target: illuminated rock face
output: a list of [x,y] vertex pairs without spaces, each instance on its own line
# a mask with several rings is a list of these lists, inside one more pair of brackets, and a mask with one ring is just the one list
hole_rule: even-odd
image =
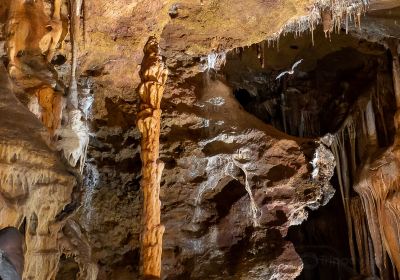
[[[354,165],[352,154],[345,149],[356,150],[355,130],[365,128],[360,140],[375,145],[393,132],[392,125],[382,129],[382,120],[391,114],[385,101],[374,116],[377,101],[361,100],[359,111],[331,138],[318,139],[321,126],[312,111],[323,103],[315,102],[307,107],[301,90],[309,88],[307,79],[322,59],[341,49],[354,48],[374,55],[378,51],[359,39],[344,39],[334,33],[342,27],[352,33],[382,43],[387,36],[400,37],[392,18],[398,14],[396,9],[384,12],[379,9],[395,7],[397,1],[370,1],[372,12],[361,18],[365,5],[360,1],[316,1],[293,0],[275,1],[185,0],[180,2],[151,0],[133,1],[2,0],[0,4],[0,46],[6,46],[0,53],[15,86],[11,89],[3,70],[0,85],[4,91],[0,125],[0,227],[11,225],[24,229],[27,247],[25,279],[136,279],[139,273],[140,241],[143,198],[140,191],[140,180],[148,177],[160,179],[161,220],[156,219],[154,225],[164,224],[161,279],[293,279],[301,273],[304,262],[287,236],[290,228],[303,223],[331,199],[333,192],[330,182],[336,162],[340,162],[336,170],[346,174]],[[374,165],[379,157],[372,155],[364,171],[348,180],[345,175],[333,180],[339,205],[347,214],[343,217],[345,238],[353,241],[353,259],[362,275],[374,275],[374,263],[380,269],[388,259],[383,252],[389,252],[392,263],[398,267],[396,178],[379,175],[389,173],[385,168],[397,169],[396,146],[381,156],[392,163],[386,166]],[[165,166],[161,179],[150,169],[141,172],[140,149],[146,150],[146,143],[157,143],[151,134],[142,144],[139,131],[146,135],[146,125],[136,125],[150,108],[164,111],[160,122],[155,125],[160,135],[159,153]],[[144,45],[153,34],[157,37],[165,63],[170,73],[168,82],[142,81],[140,74]],[[247,90],[254,98],[265,86],[286,89],[283,95],[248,108],[235,98],[238,89]],[[348,101],[338,93],[339,110],[330,111],[328,106],[319,111],[328,111],[339,127],[348,114]],[[268,45],[276,45],[278,33],[295,32],[297,36],[305,35],[289,44],[286,37],[279,40],[280,51],[270,55]],[[279,82],[275,80],[276,74],[287,69],[300,58],[304,59],[297,72]],[[82,187],[75,186],[75,177],[64,171],[69,164],[82,170]],[[255,63],[242,72],[238,69],[245,64],[249,49],[253,49]],[[273,124],[268,116],[275,105],[283,109]],[[345,80],[336,90],[359,90]],[[234,72],[244,74],[239,82],[230,76]],[[64,155],[52,151],[47,145],[64,150]],[[330,231],[326,221],[318,229]],[[325,44],[320,44],[324,31],[328,39]],[[32,114],[12,97],[16,95]],[[378,86],[386,93],[387,81]],[[270,123],[280,130],[302,138],[290,136],[273,128]],[[65,155],[69,159],[62,164],[58,159]],[[316,47],[310,51],[301,52],[312,44]],[[155,145],[149,155],[159,154]],[[158,95],[165,87],[163,102]],[[305,98],[326,94],[318,92]],[[231,64],[233,55],[239,64]],[[355,227],[355,231],[347,231],[349,225]],[[284,125],[275,125],[284,118]]]

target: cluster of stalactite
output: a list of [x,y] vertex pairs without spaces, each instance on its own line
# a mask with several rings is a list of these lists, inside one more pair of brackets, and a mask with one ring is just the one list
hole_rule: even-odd
[[57,271],[60,254],[58,239],[60,231],[64,223],[60,218],[60,214],[71,199],[71,194],[76,181],[74,177],[65,168],[54,153],[47,145],[41,134],[46,133],[40,123],[16,98],[12,90],[11,82],[4,66],[0,64],[0,114],[7,117],[0,117],[0,229],[10,226],[18,228],[25,233],[25,258],[24,279],[54,279]]
[[[312,43],[314,46],[314,32],[321,23],[325,37],[330,39],[332,32],[340,33],[343,26],[347,35],[348,34],[350,21],[356,27],[361,28],[361,16],[368,10],[369,0],[339,0],[333,1],[323,0],[319,0],[310,8],[306,15],[292,19],[278,31],[264,41],[254,44],[261,67],[265,68],[265,47],[277,47],[279,50],[279,38],[288,34],[293,34],[297,37],[301,36],[305,31],[310,31]],[[225,65],[226,53],[222,51],[218,52],[214,51],[207,56],[201,58],[202,70],[205,71],[211,69],[217,70]],[[237,55],[241,56],[243,52],[243,47],[238,47],[233,50]]]
[[[60,150],[71,166],[76,167],[83,171],[89,139],[87,120],[93,99],[89,84],[79,87],[76,76],[79,51],[82,0],[65,1],[59,0],[49,2],[14,0],[9,2],[7,13],[7,22],[5,27],[8,64],[8,73],[19,92],[25,93],[21,99],[26,103],[27,107],[47,129],[41,134],[55,156],[54,150]],[[91,252],[84,236],[77,227],[72,227],[70,219],[62,232],[64,222],[58,222],[55,217],[71,201],[72,187],[75,181],[73,176],[63,177],[52,171],[51,166],[47,166],[48,154],[41,156],[34,149],[28,150],[19,144],[11,146],[6,141],[0,148],[0,156],[8,158],[8,164],[0,169],[1,183],[5,193],[2,203],[0,228],[11,225],[18,227],[24,222],[26,229],[26,263],[24,279],[55,279],[61,254],[73,255],[80,266],[79,279],[95,279],[97,275],[97,265],[91,262]],[[71,69],[68,88],[59,80],[51,62],[59,52],[68,59],[71,55]],[[65,53],[63,47],[66,43],[65,38],[70,38],[71,46],[71,54]],[[15,166],[15,158],[21,168],[11,168],[11,163]],[[23,133],[32,133],[28,130]]]
[[300,93],[297,89],[289,88],[280,94],[280,110],[283,126],[283,130],[287,133],[291,135],[297,135],[301,137],[307,137],[316,136],[320,134],[320,128],[319,124],[316,120],[318,119],[318,110],[311,100],[306,106],[299,104],[298,100],[294,97]]
[[160,106],[168,73],[168,71],[165,67],[160,54],[158,43],[155,37],[151,37],[148,41],[144,49],[144,56],[140,73],[142,81],[139,89],[140,101],[140,111],[137,116],[137,126],[142,135],[141,144],[142,174],[141,186],[143,194],[142,228],[141,237],[141,274],[144,279],[159,279],[161,272],[162,238],[164,231],[164,227],[160,221],[160,211],[161,203],[159,199],[160,186],[160,182],[164,164],[159,159],[159,144],[161,113]]
[[[70,20],[68,20],[68,12],[67,1],[55,0],[50,7],[45,7],[44,1],[28,1],[18,0],[10,2],[6,30],[7,36],[6,47],[9,60],[8,69],[11,76],[19,87],[27,92],[28,101],[28,107],[43,123],[49,130],[51,139],[58,150],[63,151],[64,156],[74,168],[78,163],[82,173],[84,165],[89,138],[89,130],[87,124],[87,110],[91,105],[93,98],[79,89],[76,76],[80,33],[82,0],[71,0],[68,5],[70,9]],[[71,71],[68,98],[64,97],[65,87],[61,86],[49,65],[68,32],[70,38],[72,53]],[[64,9],[64,15],[60,12]],[[61,127],[62,121],[65,125]]]
[[397,110],[394,121],[396,129],[394,144],[377,159],[370,159],[362,170],[358,181],[354,188],[359,194],[362,199],[365,209],[374,250],[374,255],[375,261],[382,275],[391,274],[388,270],[387,262],[391,262],[399,275],[400,271],[400,226],[398,218],[400,214],[399,201],[400,203],[399,182],[400,155],[399,152],[399,118],[398,120],[400,105],[400,71],[398,51],[397,49],[398,43],[390,42],[393,61],[392,62],[394,92],[396,97]]
[[339,34],[343,25],[345,28],[347,34],[350,22],[353,22],[356,27],[361,28],[361,15],[365,13],[368,8],[369,0],[337,0],[333,1],[323,0],[319,0],[311,7],[306,15],[294,19],[290,21],[277,32],[272,37],[268,39],[268,45],[272,44],[278,46],[279,38],[281,35],[285,35],[289,33],[293,33],[297,36],[299,36],[306,31],[310,30],[312,43],[314,44],[314,31],[319,24],[322,24],[324,33],[326,37],[330,38],[330,34],[335,31]]
[[57,143],[57,149],[62,150],[65,157],[74,168],[79,162],[80,171],[82,174],[85,162],[89,140],[89,129],[86,121],[87,117],[87,109],[90,107],[93,100],[90,95],[79,95],[79,91],[76,74],[77,70],[77,64],[79,51],[80,27],[81,23],[80,21],[83,2],[82,0],[71,0],[70,3],[71,10],[70,21],[70,33],[72,53],[71,72],[70,77],[69,92],[67,100],[65,117],[66,121],[66,125],[57,131],[57,135],[59,139]]
[[[398,43],[389,42],[392,46],[391,51],[393,59],[393,80],[384,80],[378,71],[376,87],[366,96],[360,97],[351,114],[335,134],[332,149],[337,163],[336,170],[346,217],[350,249],[353,265],[362,275],[379,277],[383,279],[395,279],[399,276],[400,268],[400,225],[399,221],[400,211],[399,173],[400,169],[399,135],[400,81],[400,69],[397,48]],[[380,148],[378,143],[377,124],[381,127],[380,132],[384,134],[383,145],[388,144],[387,135],[387,128],[382,120],[384,115],[381,97],[385,95],[381,90],[388,86],[392,88],[396,98],[397,110],[394,120],[396,131],[393,145],[385,149]],[[394,83],[390,85],[382,85],[383,83]]]
[[79,267],[79,272],[76,279],[83,280],[96,280],[98,275],[99,268],[96,262],[92,257],[92,249],[86,236],[82,231],[80,227],[72,218],[66,221],[59,238],[60,246],[60,251],[68,257],[73,257],[77,263]]
[[[357,172],[357,164],[365,155],[366,150],[368,146],[372,147],[376,147],[377,139],[375,121],[375,115],[372,107],[371,96],[362,96],[355,105],[352,112],[344,122],[340,129],[335,133],[333,142],[331,148],[336,160],[336,171],[342,200],[346,216],[350,249],[352,259],[353,267],[356,267],[356,255],[355,251],[354,240],[359,241],[354,232],[361,229],[355,224],[360,221],[354,220],[353,222],[353,217],[358,215],[352,215],[352,212],[356,212],[356,207],[353,203],[352,194],[352,185],[355,179]],[[360,253],[362,249],[358,248]]]

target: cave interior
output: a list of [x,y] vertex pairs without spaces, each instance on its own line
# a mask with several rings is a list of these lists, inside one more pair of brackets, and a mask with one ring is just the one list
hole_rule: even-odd
[[[103,280],[160,279],[167,280],[206,279],[221,280],[296,279],[300,280],[367,279],[400,280],[400,5],[397,0],[275,1],[185,0],[181,1],[35,0],[0,0],[0,279],[9,279],[2,265],[9,262],[23,280]],[[1,232],[10,228],[17,229],[22,244],[4,245]]]

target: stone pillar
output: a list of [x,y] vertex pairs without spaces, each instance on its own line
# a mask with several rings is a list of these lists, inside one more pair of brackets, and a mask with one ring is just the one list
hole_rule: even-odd
[[139,89],[140,99],[140,111],[137,117],[137,125],[142,135],[141,144],[142,174],[141,187],[143,194],[142,228],[141,237],[141,274],[143,279],[159,279],[161,272],[162,238],[164,231],[164,226],[161,225],[160,218],[160,208],[161,204],[159,198],[161,176],[164,164],[158,160],[159,154],[160,119],[161,115],[160,105],[168,73],[165,67],[159,52],[159,47],[156,38],[150,37],[144,48],[144,56],[140,73],[142,82]]

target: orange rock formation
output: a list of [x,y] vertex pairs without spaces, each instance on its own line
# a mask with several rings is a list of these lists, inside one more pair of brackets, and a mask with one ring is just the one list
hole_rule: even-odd
[[164,228],[161,224],[160,219],[160,202],[159,198],[160,186],[160,181],[164,164],[158,160],[159,154],[160,119],[161,115],[160,105],[168,72],[163,63],[159,51],[158,44],[155,37],[151,37],[148,41],[144,49],[144,56],[141,71],[141,75],[142,83],[139,90],[141,103],[137,121],[138,127],[142,135],[141,146],[142,172],[142,177],[141,186],[143,193],[142,229],[141,244],[141,272],[144,279],[159,279],[161,271],[162,239]]

